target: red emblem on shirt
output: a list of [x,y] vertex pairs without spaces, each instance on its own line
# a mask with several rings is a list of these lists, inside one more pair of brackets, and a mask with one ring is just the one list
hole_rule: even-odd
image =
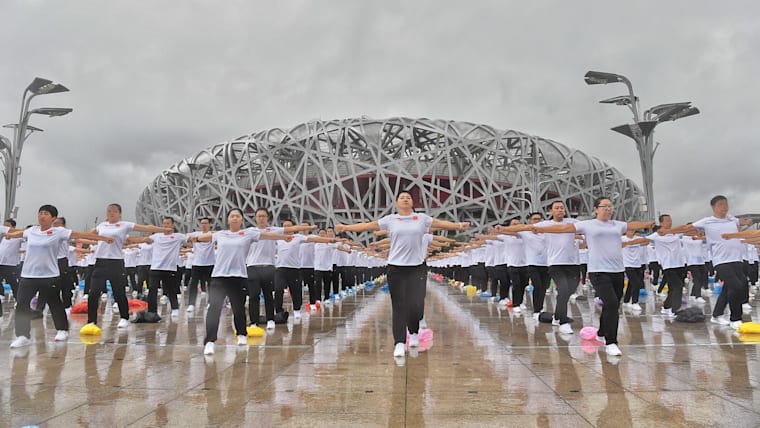
[[121,224],[117,223],[116,222],[115,227],[120,227],[120,225]]
[[265,228],[266,231],[270,231],[271,229],[271,227],[269,227]]
[[175,239],[175,236],[174,235],[170,235],[170,239]]
[[46,233],[48,234],[46,235],[52,235],[53,233],[53,231],[52,230],[48,230]]
[[241,236],[242,236],[246,234],[242,231],[241,230],[238,234]]
[[415,215],[411,218],[414,220],[418,220],[418,216],[416,215]]

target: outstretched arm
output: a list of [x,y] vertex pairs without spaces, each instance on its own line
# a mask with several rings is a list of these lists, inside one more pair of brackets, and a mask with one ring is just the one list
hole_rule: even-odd
[[745,231],[733,233],[727,233],[720,235],[724,239],[734,239],[749,238],[760,237],[760,230],[745,230]]
[[655,224],[655,222],[653,221],[632,221],[627,223],[627,226],[628,230],[648,229],[652,228]]
[[376,231],[380,230],[379,224],[377,220],[373,220],[375,221],[361,223],[357,223],[349,225],[339,224],[335,225],[335,229],[336,233],[351,232],[359,232]]
[[104,241],[108,243],[114,243],[114,238],[112,237],[104,236],[88,232],[84,232],[76,231],[72,230],[70,237],[72,239],[87,239],[99,241]]
[[173,228],[167,228],[150,225],[135,224],[134,230],[138,232],[155,233],[173,233]]
[[531,228],[527,230],[531,230],[535,233],[571,233],[575,234],[577,232],[574,224],[561,224],[559,225],[555,225],[542,227],[530,226]]
[[433,228],[447,230],[452,230],[461,231],[469,229],[470,225],[469,222],[456,222],[458,223],[438,219],[434,218],[431,227]]

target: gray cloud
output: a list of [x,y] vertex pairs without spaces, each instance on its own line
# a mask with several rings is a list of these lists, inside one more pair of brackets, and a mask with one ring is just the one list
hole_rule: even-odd
[[655,186],[658,208],[684,221],[710,213],[707,201],[715,192],[729,195],[736,213],[760,210],[754,123],[759,122],[755,99],[760,59],[755,52],[760,43],[759,6],[751,1],[723,3],[637,1],[611,6],[609,2],[457,2],[453,1],[317,2],[154,2],[145,0],[115,4],[15,0],[0,5],[5,58],[0,65],[0,121],[16,122],[21,91],[36,75],[60,81],[72,89],[70,93],[37,97],[33,106],[71,106],[74,114],[56,119],[36,118],[32,122],[47,131],[32,136],[24,150],[22,184],[17,197],[22,222],[33,222],[37,205],[56,202],[73,227],[88,227],[111,200],[123,203],[126,218],[132,218],[135,200],[146,184],[167,166],[206,147],[260,129],[292,126],[313,118],[409,116],[466,120],[548,137],[606,160],[639,183],[641,173],[633,143],[608,129],[632,120],[628,109],[598,104],[597,100],[624,93],[624,85],[586,86],[581,78],[589,68],[622,73],[631,78],[644,107],[689,99],[703,111],[701,115],[658,126],[655,139],[662,143],[655,158]]

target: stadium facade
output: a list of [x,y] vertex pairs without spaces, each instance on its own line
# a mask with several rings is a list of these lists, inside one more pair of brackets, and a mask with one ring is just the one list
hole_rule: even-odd
[[626,220],[640,217],[639,208],[643,201],[641,190],[617,170],[598,159],[554,141],[512,130],[500,130],[486,125],[456,121],[402,118],[384,119],[359,118],[327,121],[315,120],[287,129],[275,128],[240,137],[232,141],[215,145],[169,167],[144,188],[136,206],[136,218],[139,223],[160,224],[164,215],[174,216],[179,231],[196,230],[199,217],[211,217],[219,227],[223,227],[228,210],[237,206],[245,212],[246,224],[253,224],[254,211],[259,207],[268,207],[276,220],[286,218],[322,225],[375,219],[394,211],[394,199],[400,190],[410,189],[418,209],[443,219],[472,222],[480,230],[486,226],[506,223],[515,216],[523,216],[532,211],[546,212],[552,201],[563,200],[572,215],[587,217],[592,215],[593,199],[603,194],[612,197],[615,205],[615,218]]

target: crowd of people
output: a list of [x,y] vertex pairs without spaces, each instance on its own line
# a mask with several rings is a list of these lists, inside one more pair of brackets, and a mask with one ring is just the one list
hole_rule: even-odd
[[[213,355],[223,305],[231,306],[237,345],[247,345],[246,332],[261,325],[269,332],[291,317],[300,320],[304,287],[308,290],[310,311],[344,296],[347,289],[386,274],[392,306],[393,357],[404,358],[407,347],[418,348],[420,328],[425,328],[424,310],[428,271],[473,285],[493,299],[517,316],[524,312],[538,322],[547,296],[557,295],[551,320],[561,334],[574,334],[567,303],[578,297],[578,287],[590,285],[602,306],[597,335],[605,343],[608,356],[622,355],[617,339],[620,308],[640,313],[639,295],[647,280],[661,292],[668,289],[661,311],[665,317],[675,317],[682,308],[682,291],[686,286],[694,305],[706,304],[702,295],[712,275],[723,284],[712,311],[711,322],[737,329],[748,306],[751,287],[757,285],[760,230],[742,230],[744,223],[728,213],[728,199],[717,195],[710,202],[714,215],[675,228],[670,215],[661,215],[658,222],[613,220],[613,200],[602,196],[595,201],[592,220],[569,219],[562,201],[553,202],[548,216],[538,212],[489,229],[463,238],[473,225],[434,218],[415,209],[411,193],[403,191],[396,198],[397,213],[367,222],[335,225],[334,230],[285,220],[278,226],[271,225],[271,213],[263,207],[254,212],[255,225],[245,225],[243,210],[231,209],[223,227],[214,227],[210,218],[200,218],[200,230],[178,234],[171,217],[165,217],[161,226],[144,225],[122,220],[119,204],[107,205],[106,220],[87,232],[70,231],[53,205],[40,206],[36,225],[20,230],[11,218],[0,229],[0,278],[10,285],[15,302],[15,339],[10,346],[16,348],[31,344],[31,320],[44,316],[47,305],[56,330],[55,341],[67,341],[74,288],[83,281],[88,320],[81,334],[100,334],[97,317],[102,296],[109,288],[120,317],[116,328],[125,329],[133,322],[158,322],[159,288],[171,307],[171,319],[179,315],[180,297],[186,298],[186,311],[195,312],[199,298],[207,295],[204,354]],[[346,238],[347,233],[375,232],[376,240],[366,246]],[[128,297],[147,299],[147,309],[137,315],[129,313]],[[285,311],[285,292],[290,296],[291,311]]]

